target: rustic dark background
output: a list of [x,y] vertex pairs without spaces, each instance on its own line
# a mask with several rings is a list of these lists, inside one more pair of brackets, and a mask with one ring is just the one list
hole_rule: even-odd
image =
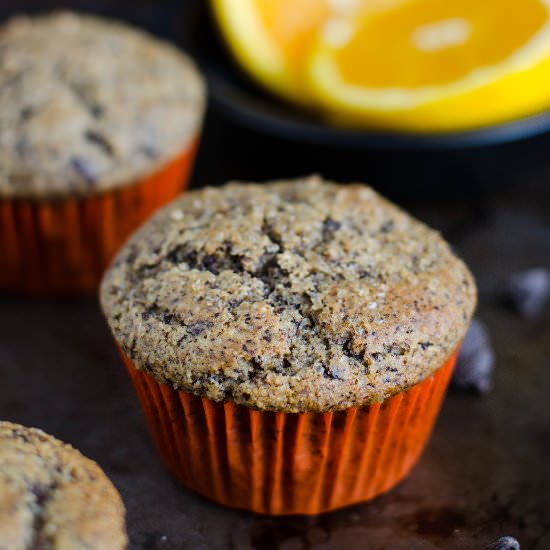
[[[510,274],[533,267],[550,266],[550,139],[547,135],[518,144],[463,151],[352,151],[285,142],[235,126],[210,109],[192,185],[217,184],[231,178],[270,178],[318,171],[341,180],[356,178],[368,181],[442,231],[474,270],[480,289],[479,317],[488,324],[497,356],[493,391],[486,396],[450,391],[427,450],[409,478],[393,491],[366,504],[321,517],[274,519],[222,509],[180,488],[163,469],[152,449],[136,400],[94,298],[34,301],[5,296],[0,298],[0,418],[40,427],[74,445],[99,462],[119,488],[127,506],[131,549],[375,549],[479,549],[498,536],[515,535],[525,550],[550,549],[550,317],[549,306],[536,319],[522,320],[503,305],[501,290]],[[182,1],[49,1],[1,0],[0,21],[16,11],[37,11],[62,5],[124,18],[159,34],[185,44]]]

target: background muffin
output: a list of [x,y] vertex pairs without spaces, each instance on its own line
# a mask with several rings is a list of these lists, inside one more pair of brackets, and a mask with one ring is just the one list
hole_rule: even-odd
[[[362,185],[341,186],[310,178],[262,185],[235,184],[190,193],[165,208],[131,238],[106,275],[101,290],[103,309],[126,358],[158,445],[168,465],[188,486],[230,505],[272,513],[315,513],[368,498],[397,483],[414,463],[427,438],[450,374],[453,355],[467,329],[475,303],[475,286],[470,273],[439,235]],[[203,434],[204,452],[211,457],[210,466],[185,464],[180,453],[199,455],[201,433],[208,433],[219,446],[211,447]],[[215,467],[222,479],[202,482],[211,476],[202,469]],[[336,473],[342,486],[331,483]]]
[[193,63],[174,47],[128,26],[96,17],[61,12],[39,17],[15,17],[0,27],[0,111],[3,123],[0,127],[0,228],[6,236],[0,250],[8,262],[0,277],[0,287],[36,290],[74,290],[94,288],[102,270],[128,234],[159,206],[176,195],[185,185],[194,154],[204,111],[204,84]]
[[124,506],[117,491],[96,463],[83,456],[76,450],[40,430],[6,422],[0,422],[0,549],[23,550],[27,548],[62,548],[98,550],[103,549],[115,550],[125,548],[127,543],[124,522]]

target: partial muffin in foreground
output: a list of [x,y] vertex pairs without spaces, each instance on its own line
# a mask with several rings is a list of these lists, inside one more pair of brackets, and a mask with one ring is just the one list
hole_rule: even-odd
[[205,91],[202,78],[190,59],[174,47],[127,25],[88,15],[58,12],[44,16],[13,18],[0,27],[0,112],[3,122],[0,128],[0,228],[4,238],[0,251],[7,260],[0,276],[0,288],[43,291],[90,290],[97,285],[102,271],[127,236],[157,208],[177,195],[186,183],[200,132],[205,104]]
[[117,550],[126,548],[127,540],[125,529],[125,509],[118,492],[96,463],[85,457],[75,449],[38,429],[26,427],[9,422],[0,421],[0,550],[24,550],[28,548],[41,548],[85,550]]
[[[363,185],[340,185],[313,178],[256,185],[234,184],[191,192],[160,211],[129,240],[102,281],[101,296],[104,312],[126,360],[159,447],[164,450],[166,463],[187,485],[226,504],[269,513],[315,513],[369,498],[399,481],[415,461],[428,436],[447,383],[455,353],[467,329],[475,305],[476,293],[472,275],[440,236]],[[229,440],[237,455],[219,461],[227,467],[227,478],[220,489],[179,457],[178,448],[197,456],[197,437],[192,436],[195,408],[202,410],[204,431],[216,430],[215,441]],[[257,461],[276,443],[282,460],[275,465],[257,466]],[[285,471],[285,485],[265,491],[265,484],[278,484],[269,477],[278,467]],[[338,468],[339,488],[315,485],[334,476]],[[168,406],[153,410],[156,392]],[[296,422],[310,438],[296,440]],[[306,463],[289,466],[289,454]],[[226,435],[220,436],[218,418],[222,419]],[[362,463],[364,452],[377,454]],[[205,440],[203,452],[214,453]],[[172,422],[172,432],[161,429]]]

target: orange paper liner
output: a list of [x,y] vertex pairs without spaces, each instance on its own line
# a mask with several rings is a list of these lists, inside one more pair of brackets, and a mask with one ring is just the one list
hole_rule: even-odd
[[227,507],[245,509],[268,515],[318,514],[368,500],[389,490],[406,476],[418,459],[430,435],[448,384],[456,359],[454,355],[434,374],[417,385],[382,402],[366,407],[326,413],[287,413],[261,412],[229,402],[219,403],[159,384],[149,375],[135,369],[128,357],[124,359],[144,411],[149,429],[161,458],[172,474],[188,488]]
[[38,200],[0,199],[0,290],[28,293],[40,293],[91,292],[96,290],[104,270],[126,238],[158,208],[175,198],[187,185],[197,146],[196,139],[188,148],[160,170],[143,180],[129,184],[101,194],[83,198],[52,200]]

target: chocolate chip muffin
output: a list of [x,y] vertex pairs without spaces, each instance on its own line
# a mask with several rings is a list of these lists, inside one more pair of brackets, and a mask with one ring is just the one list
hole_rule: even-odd
[[438,234],[387,201],[365,184],[340,185],[314,177],[259,184],[235,183],[191,192],[162,209],[127,242],[104,277],[101,288],[102,306],[138,394],[157,447],[168,469],[188,487],[222,504],[269,514],[315,514],[369,499],[391,488],[408,473],[428,439],[453,368],[457,349],[467,329],[477,299],[473,276]]
[[464,335],[475,304],[475,287],[471,274],[438,234],[417,221],[363,185],[338,186],[316,178],[259,185],[230,184],[225,187],[191,192],[161,211],[130,240],[106,276],[101,293],[103,308],[117,341],[138,368],[150,373],[158,382],[217,401],[228,400],[257,409],[290,412],[318,412],[367,405],[409,388],[434,372],[455,349]]
[[17,16],[0,26],[0,228],[0,256],[6,259],[0,277],[0,290],[47,293],[95,291],[102,272],[129,234],[158,208],[178,195],[186,186],[198,143],[205,106],[205,88],[203,80],[192,61],[175,47],[127,25],[94,16],[63,12],[33,17]]
[[0,127],[0,197],[48,198],[90,194],[127,184],[154,172],[187,148],[196,137],[202,120],[205,98],[203,81],[192,61],[173,46],[126,25],[94,16],[63,12],[37,17],[18,16],[8,21],[0,29],[0,111],[3,123]]
[[0,425],[0,550],[50,549],[114,550],[126,548],[127,540],[124,523],[125,510],[118,492],[96,463],[83,456],[75,449],[40,430],[2,421]]

